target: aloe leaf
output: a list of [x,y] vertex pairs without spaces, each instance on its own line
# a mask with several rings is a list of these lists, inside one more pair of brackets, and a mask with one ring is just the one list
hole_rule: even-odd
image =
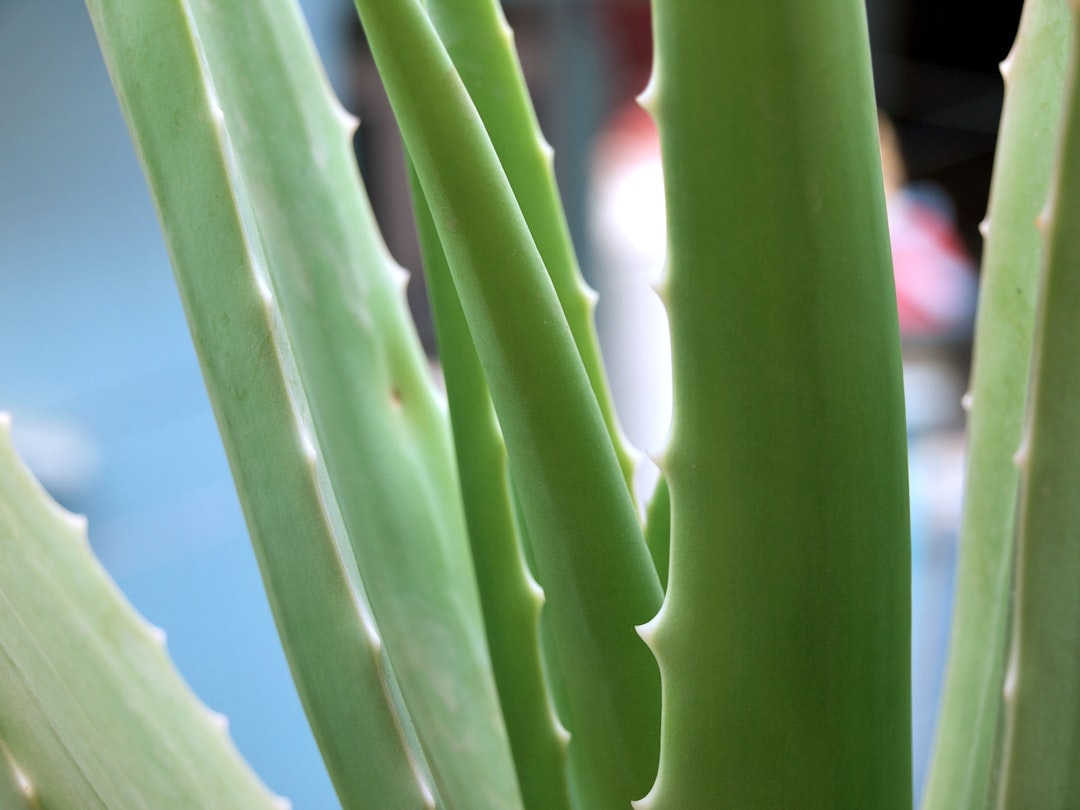
[[659,685],[655,661],[634,633],[634,625],[648,620],[658,607],[661,592],[608,431],[554,289],[479,116],[419,2],[415,0],[393,3],[360,0],[357,5],[369,42],[437,228],[502,429],[510,463],[559,647],[576,733],[611,806],[625,806],[648,788],[656,762]]
[[[520,797],[490,665],[468,547],[444,405],[435,391],[404,302],[405,274],[389,259],[360,186],[351,149],[352,122],[332,97],[293,5],[275,3],[215,5],[192,4],[223,106],[236,117],[229,136],[255,212],[268,270],[310,408],[315,433],[373,612],[438,791],[448,805],[474,808],[519,806]],[[262,57],[261,81],[252,81],[251,65]],[[433,665],[443,676],[431,678]]]
[[1034,224],[1049,189],[1057,125],[1060,114],[1068,34],[1066,0],[1026,0],[1014,48],[1001,66],[1005,81],[1005,98],[986,225],[968,421],[967,479],[951,646],[933,757],[923,807],[927,810],[984,810],[991,798],[993,762],[997,752],[1011,598],[1018,477],[1012,458],[1020,442],[1030,362],[1041,239]]
[[1075,486],[1080,479],[1080,368],[1077,363],[1080,348],[1080,151],[1080,12],[1074,3],[1070,25],[1073,44],[1056,170],[1046,215],[1040,219],[1046,239],[1038,297],[1030,395],[1024,435],[1016,460],[1021,476],[1012,646],[1004,686],[1004,726],[998,806],[1001,810],[1064,810],[1080,806],[1080,587],[1080,504]]
[[410,172],[411,190],[448,399],[463,500],[494,674],[525,806],[537,810],[563,810],[571,806],[567,782],[567,732],[560,725],[548,693],[541,656],[539,623],[544,594],[528,570],[517,528],[508,475],[506,452],[483,374],[434,224],[414,172]]
[[93,556],[86,538],[86,519],[68,514],[51,500],[18,459],[11,444],[9,416],[0,413],[0,617],[0,734],[3,744],[6,791],[13,786],[26,797],[23,806],[98,808],[154,807],[164,810],[198,807],[277,808],[288,804],[269,793],[231,745],[223,718],[207,710],[183,683],[164,650],[164,635],[134,612]]
[[646,542],[662,585],[666,589],[668,581],[670,560],[671,509],[670,492],[666,478],[661,476],[649,501],[646,514],[645,533]]
[[483,122],[553,284],[611,436],[629,489],[633,494],[633,476],[636,458],[619,426],[604,368],[594,324],[595,294],[582,279],[555,180],[552,150],[540,130],[509,29],[497,0],[425,0],[429,14]]
[[[560,723],[570,735],[567,750],[568,783],[572,808],[591,808],[603,804],[603,790],[586,759],[586,751],[579,736],[574,733],[573,717],[567,683],[567,676],[563,666],[549,610],[543,609],[540,614],[539,631],[539,641],[542,653],[541,659],[552,703]],[[527,568],[531,572],[536,570],[536,560],[521,504],[521,500],[511,477],[509,481],[514,518]]]
[[[215,95],[189,18],[180,4],[155,4],[153,12],[132,16],[110,3],[91,4],[92,16],[163,220],[169,251],[279,631],[302,701],[344,808],[426,807],[435,800],[406,741],[406,720],[394,703],[379,636],[369,615],[348,545],[336,523],[332,496],[319,481],[320,471],[305,434],[306,408],[277,315],[265,297],[266,287],[258,269],[264,262],[241,181],[230,161],[228,135],[218,115]],[[146,70],[140,60],[113,58],[120,53],[153,54],[158,72]]]
[[666,188],[669,244],[666,293],[672,334],[674,403],[671,443],[664,462],[672,509],[671,563],[666,598],[658,618],[642,630],[660,664],[663,684],[662,745],[657,783],[639,808],[786,808],[850,810],[911,808],[909,669],[910,577],[905,438],[900,353],[864,8],[861,0],[718,3],[713,0],[653,0],[657,64],[644,102],[659,126]]
[[[445,422],[408,322],[401,294],[401,273],[391,265],[375,232],[349,151],[350,122],[330,96],[295,8],[251,4],[210,7],[171,5],[172,18],[144,20],[134,47],[160,63],[167,51],[151,40],[163,31],[177,32],[179,53],[156,73],[140,63],[128,79],[146,103],[164,105],[132,120],[148,171],[173,177],[175,198],[157,198],[164,219],[210,250],[232,249],[208,267],[178,265],[178,273],[252,272],[267,298],[276,284],[285,327],[279,347],[291,347],[308,394],[313,420],[326,463],[382,638],[396,652],[392,662],[407,707],[443,799],[461,805],[511,807],[518,801],[515,777],[491,677],[460,514]],[[226,377],[220,397],[247,398],[272,342],[266,333],[256,352],[240,353],[241,375]],[[205,242],[215,203],[247,242]],[[342,717],[336,723],[354,735],[332,768],[370,748],[365,730]],[[360,680],[324,694],[326,699],[391,701],[395,691],[381,687],[358,697],[348,693],[363,686]],[[355,599],[341,590],[347,569],[334,572],[338,610],[356,613]],[[433,800],[417,779],[407,778],[413,794],[407,805]],[[390,760],[382,779],[397,781],[407,760]],[[228,309],[205,330],[224,330],[235,315]],[[429,677],[432,660],[446,670],[446,683]],[[352,666],[367,666],[371,651],[360,648]],[[193,155],[208,162],[193,173],[188,165]],[[175,121],[191,123],[194,131],[177,133]],[[345,634],[367,632],[353,619]],[[409,733],[408,719],[403,717],[395,736]],[[177,92],[176,71],[190,80]],[[317,449],[309,473],[321,464]],[[402,752],[391,738],[386,750]],[[190,207],[176,213],[176,202]]]

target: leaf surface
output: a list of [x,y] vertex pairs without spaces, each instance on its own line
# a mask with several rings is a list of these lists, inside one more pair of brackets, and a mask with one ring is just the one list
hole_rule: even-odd
[[272,795],[239,756],[228,737],[224,718],[206,709],[185,685],[165,652],[164,635],[134,611],[94,557],[86,539],[86,519],[67,513],[51,500],[15,454],[10,438],[10,417],[0,413],[0,695],[0,741],[3,745],[1,795],[23,793],[23,807],[89,808],[243,808],[279,810],[288,804]]

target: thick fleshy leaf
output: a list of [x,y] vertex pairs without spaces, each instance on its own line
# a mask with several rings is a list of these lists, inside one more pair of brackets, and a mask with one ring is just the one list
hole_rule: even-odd
[[525,806],[531,810],[559,810],[570,807],[567,780],[567,733],[557,719],[545,678],[539,633],[543,593],[528,568],[516,520],[506,452],[484,377],[431,215],[413,173],[412,180],[413,201],[451,417],[463,500],[492,663]]
[[864,8],[862,1],[735,3],[710,0],[653,0],[657,65],[644,104],[657,120],[663,152],[669,247],[665,296],[672,330],[674,402],[671,444],[661,464],[669,486],[672,517],[669,581],[663,609],[643,633],[660,662],[663,685],[662,743],[658,781],[640,808],[800,808],[804,810],[905,810],[911,806],[909,662],[910,588],[905,433],[899,345]]
[[87,541],[85,519],[65,512],[49,498],[15,454],[10,437],[10,417],[0,413],[0,684],[1,798],[6,793],[23,794],[25,807],[108,809],[142,807],[179,810],[196,807],[237,807],[278,810],[288,804],[270,794],[240,757],[228,737],[224,718],[206,709],[188,689],[166,655],[163,633],[137,615],[94,557]]
[[1080,51],[1080,9],[1073,7],[1071,24],[1072,52],[1052,193],[1040,226],[1046,239],[1039,291],[1030,394],[1024,436],[1016,458],[1021,478],[1017,547],[1014,630],[1004,689],[1005,702],[998,810],[1068,810],[1080,806],[1080,529],[1080,498],[1076,497],[1080,473],[1080,301]]
[[[453,806],[512,807],[518,801],[515,776],[488,661],[442,405],[434,391],[402,297],[403,273],[389,260],[362,192],[350,148],[353,122],[333,100],[295,5],[285,2],[229,4],[171,2],[141,7],[137,15],[121,3],[93,4],[100,36],[154,192],[195,337],[290,660],[332,775],[346,806],[422,806],[435,800],[421,773],[426,759],[437,795]],[[425,757],[409,750],[410,719]],[[365,616],[357,570],[378,629]],[[391,681],[384,659],[389,654],[397,682]]]
[[1067,0],[1026,0],[1014,48],[1002,65],[1005,95],[987,217],[970,390],[965,500],[949,658],[934,749],[923,806],[927,810],[985,810],[994,797],[994,764],[1000,748],[1001,698],[1006,661],[1014,567],[1018,474],[1012,459],[1020,443],[1026,402],[1035,317],[1036,288],[1043,242],[1034,223],[1046,200],[1051,182],[1054,145],[1061,108],[1068,36]]
[[552,150],[542,136],[515,49],[512,32],[504,18],[498,0],[425,0],[433,25],[437,30],[487,131],[555,290],[610,434],[630,490],[637,457],[619,427],[599,348],[593,316],[596,295],[583,281],[555,180]]
[[558,645],[576,736],[610,806],[625,806],[644,793],[652,779],[658,744],[659,686],[656,663],[633,629],[653,616],[662,594],[612,441],[552,283],[480,117],[418,0],[390,3],[360,0],[356,5],[431,213],[465,314],[505,440],[511,470]]

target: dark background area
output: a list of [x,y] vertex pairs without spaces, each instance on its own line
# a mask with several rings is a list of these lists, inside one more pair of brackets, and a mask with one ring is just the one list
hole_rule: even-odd
[[998,65],[1008,54],[1018,25],[1022,3],[1016,0],[972,4],[958,0],[934,2],[901,2],[897,0],[872,0],[868,5],[877,92],[880,106],[896,123],[911,182],[934,182],[946,190],[955,203],[960,231],[972,255],[978,258],[982,243],[976,228],[985,214],[996,135],[1003,97],[1003,86]]

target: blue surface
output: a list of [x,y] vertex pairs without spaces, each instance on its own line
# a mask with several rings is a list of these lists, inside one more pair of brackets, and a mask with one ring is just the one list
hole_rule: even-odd
[[964,456],[962,435],[952,430],[912,437],[909,445],[912,533],[912,708],[914,794],[918,808],[927,779],[947,661],[950,624],[954,596]]

